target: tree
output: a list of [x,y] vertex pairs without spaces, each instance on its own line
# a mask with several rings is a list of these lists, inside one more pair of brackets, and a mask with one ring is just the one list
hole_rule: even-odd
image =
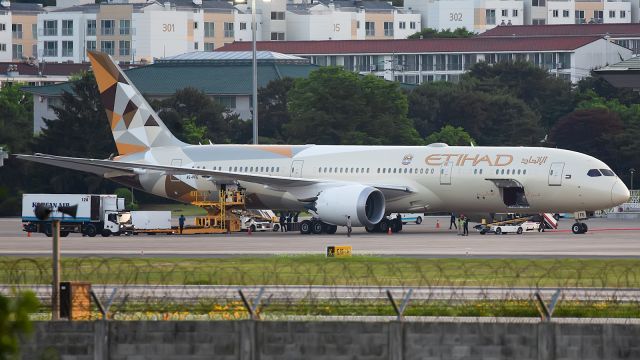
[[421,135],[426,137],[448,125],[465,129],[473,139],[477,140],[478,144],[503,146],[512,145],[537,145],[540,139],[544,138],[544,133],[539,124],[539,117],[522,101],[512,96],[503,94],[491,94],[471,89],[462,84],[440,83],[427,83],[416,88],[409,94],[409,115]]
[[289,135],[289,140],[294,143],[337,144],[400,144],[409,145],[420,144],[421,140],[407,117],[407,99],[397,83],[383,80],[371,75],[361,76],[338,67],[323,67],[311,73],[308,78],[299,78],[295,80],[293,89],[289,93],[289,111],[292,121],[284,127]]
[[593,156],[603,161],[615,169],[619,169],[621,165],[617,150],[620,139],[624,129],[624,125],[618,114],[604,109],[589,109],[585,110],[577,110],[561,118],[553,128],[550,135],[550,139],[552,143],[561,148],[572,150]]
[[449,125],[445,125],[447,126],[442,127],[440,131],[435,132],[430,135],[425,139],[427,144],[436,143],[445,143],[452,146],[468,146],[475,143],[474,139],[461,127],[456,127]]
[[462,79],[466,84],[477,90],[493,94],[500,92],[511,95],[525,102],[532,110],[540,115],[542,127],[549,130],[557,120],[573,110],[575,105],[573,94],[571,90],[571,85],[568,81],[555,77],[545,70],[525,61],[517,61],[515,62],[501,62],[494,64],[482,62],[474,64]]
[[294,80],[291,78],[284,78],[270,81],[265,88],[260,88],[258,92],[259,106],[259,131],[261,142],[274,143],[287,143],[287,136],[284,125],[290,122],[290,115],[287,108],[288,100],[288,92],[293,88]]
[[438,30],[430,28],[424,28],[420,31],[408,36],[408,39],[419,39],[442,38],[467,38],[472,37],[476,35],[476,33],[469,31],[465,27],[461,27],[451,31],[451,29],[442,30]]
[[584,78],[577,82],[575,90],[576,98],[576,103],[580,102],[593,97],[593,95],[609,100],[616,100],[627,106],[640,103],[640,94],[631,89],[625,88],[616,88],[603,78],[600,76],[596,75],[592,72],[590,76]]
[[0,360],[11,359],[15,358],[19,353],[19,335],[28,334],[32,331],[32,324],[29,318],[29,314],[38,310],[40,303],[33,292],[24,292],[12,298],[6,297],[0,294]]

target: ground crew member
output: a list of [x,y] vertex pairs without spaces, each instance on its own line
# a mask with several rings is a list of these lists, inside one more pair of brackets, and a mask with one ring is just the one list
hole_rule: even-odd
[[397,232],[400,232],[402,229],[402,217],[400,213],[398,213],[396,217],[397,227]]
[[284,212],[281,212],[279,220],[280,226],[280,231],[282,232],[286,232],[287,230],[285,226],[285,217]]
[[349,238],[352,231],[352,223],[350,217],[351,216],[347,216],[346,222],[347,232]]
[[450,225],[449,229],[451,230],[453,225],[457,230],[458,228],[456,224],[456,217],[454,213],[452,211],[450,219]]
[[468,227],[469,220],[468,217],[465,217],[463,221],[464,226],[463,229],[463,236],[468,236],[469,232]]
[[180,234],[182,234],[186,218],[185,218],[183,214],[181,214],[178,220],[179,220],[179,228]]
[[462,235],[463,227],[462,220],[464,216],[465,215],[461,214],[460,215],[457,219],[457,223],[458,223],[456,228],[458,233],[458,235]]

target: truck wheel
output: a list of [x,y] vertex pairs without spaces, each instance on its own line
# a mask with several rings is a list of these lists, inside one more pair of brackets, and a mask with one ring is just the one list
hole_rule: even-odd
[[518,227],[517,232],[517,234],[522,234],[523,230],[522,227]]
[[84,230],[84,234],[90,237],[94,237],[97,235],[97,231],[96,227],[92,224],[90,224],[86,226]]
[[310,234],[311,232],[311,221],[307,220],[305,220],[301,222],[300,229],[300,233],[303,234]]
[[502,233],[502,231],[500,227],[497,227],[495,231],[496,236],[497,235],[501,235]]
[[61,237],[67,237],[69,234],[69,232],[67,231],[61,231],[60,234]]
[[110,230],[106,230],[106,229],[102,231],[101,234],[104,237],[109,237],[111,235],[111,231]]
[[250,228],[250,229],[252,233],[256,231],[256,227],[255,225],[251,225]]
[[272,230],[272,231],[277,232],[280,230],[280,225],[278,224],[274,224]]
[[418,217],[416,220],[416,224],[418,224],[418,225],[422,223],[422,217]]

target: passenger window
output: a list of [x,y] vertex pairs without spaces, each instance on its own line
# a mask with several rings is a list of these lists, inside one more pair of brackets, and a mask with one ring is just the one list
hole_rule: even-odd
[[501,169],[501,175],[504,175],[505,171],[504,169]]
[[250,172],[253,172],[254,168],[252,166],[250,169]]
[[499,173],[499,169],[496,169],[496,175],[500,174]]
[[276,167],[276,172],[279,172],[279,167]]
[[521,170],[519,168],[517,172],[519,176],[521,174]]
[[234,167],[233,171],[235,171],[233,172],[237,171],[237,167]]
[[590,169],[587,174],[588,176],[593,177],[598,177],[602,175],[598,169]]
[[483,173],[483,169],[480,169],[479,173],[482,174]]
[[332,168],[329,168],[329,173],[332,173]]
[[600,170],[604,176],[615,176],[615,173],[612,171],[608,169],[600,169]]
[[523,175],[527,174],[526,173],[526,169],[524,170],[523,171]]
[[386,173],[386,169],[384,168],[382,168],[382,173],[385,174]]
[[366,171],[367,175],[370,171],[370,168],[367,168]]
[[474,174],[477,174],[477,169],[474,169]]
[[406,167],[404,170],[405,175],[407,173],[408,171],[408,170]]
[[434,174],[434,170],[433,167],[431,170],[431,174]]

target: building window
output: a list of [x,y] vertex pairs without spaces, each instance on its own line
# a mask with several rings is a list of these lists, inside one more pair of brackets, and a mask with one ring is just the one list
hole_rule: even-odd
[[199,48],[199,44],[198,42],[194,42],[194,50],[198,50]]
[[532,21],[532,25],[545,25],[546,21],[545,19],[533,19]]
[[[73,20],[62,20],[62,36],[72,36],[73,34]],[[64,47],[63,50],[64,52]]]
[[207,52],[213,52],[215,47],[214,44],[214,43],[205,42],[204,45],[204,51]]
[[394,31],[393,22],[384,22],[384,36],[393,37],[394,35]]
[[48,57],[57,57],[58,51],[57,53],[58,47],[58,42],[56,41],[44,41],[43,46],[43,56]]
[[122,56],[130,56],[131,52],[131,45],[130,41],[126,40],[120,40],[119,43],[119,55]]
[[114,50],[115,44],[114,46],[114,41],[101,41],[101,51],[113,56],[114,54]]
[[115,20],[101,20],[101,35],[114,35],[115,33],[114,29],[115,27]]
[[236,96],[217,96],[213,99],[219,103],[230,109],[232,109],[236,108]]
[[131,20],[120,20],[120,27],[119,31],[120,35],[129,35],[131,31]]
[[96,20],[87,20],[87,24],[86,33],[87,36],[95,36],[96,34]]
[[224,37],[234,37],[234,23],[229,22],[225,22],[224,25]]
[[271,20],[284,20],[285,18],[285,13],[283,12],[271,12]]
[[552,10],[552,15],[555,19],[556,18],[559,16],[559,10]]
[[545,0],[532,0],[532,6],[537,6],[544,7],[545,5]]
[[19,44],[13,44],[12,47],[12,58],[15,59],[21,59],[23,56],[23,45]]
[[626,12],[625,10],[621,10],[620,13],[620,18],[626,18]]
[[7,50],[6,44],[4,43],[0,43],[0,52],[6,52]]
[[62,57],[72,57],[73,55],[73,42],[71,41],[62,41]]
[[32,47],[32,56],[34,57],[38,57],[38,46],[37,44],[33,44]]
[[602,23],[603,15],[603,11],[599,10],[594,10],[593,15],[593,21],[597,23]]
[[406,22],[399,22],[399,29],[406,29]]
[[501,16],[504,17],[508,17],[508,10],[506,9],[502,9],[501,12]]
[[95,51],[96,49],[96,41],[87,41],[86,44],[86,49],[89,51]]
[[246,30],[247,28],[247,23],[245,22],[240,22],[239,27],[240,30]]
[[271,40],[278,41],[283,41],[285,40],[285,36],[284,32],[272,32],[270,38],[271,36]]
[[[38,31],[37,24],[32,24],[32,36],[34,40],[37,39],[37,35]],[[35,57],[35,54],[34,55]]]
[[410,22],[410,29],[416,29],[416,22],[412,22],[414,21]]
[[204,36],[207,37],[214,37],[214,31],[215,27],[213,22],[204,22]]
[[576,10],[575,13],[575,22],[576,24],[580,24],[585,22],[585,15],[583,10]]
[[486,24],[489,25],[495,25],[496,23],[496,14],[495,9],[486,9],[485,13],[486,17]]
[[365,35],[368,36],[375,36],[375,23],[373,22],[365,22]]
[[22,24],[12,24],[12,37],[15,39],[22,39],[23,35],[22,28]]
[[356,21],[356,28],[359,29],[360,29],[360,21]]
[[518,9],[513,9],[512,12],[512,17],[517,17],[518,15]]
[[0,31],[6,31],[6,24],[4,23],[0,23]]
[[611,18],[615,18],[616,16],[615,17],[615,12],[614,10],[610,10],[609,13],[609,17]]
[[194,22],[193,27],[194,29],[198,29],[198,22]]
[[569,10],[563,10],[563,16],[564,18],[568,18],[570,14]]
[[47,20],[43,21],[43,35],[48,36],[57,36],[57,20]]

